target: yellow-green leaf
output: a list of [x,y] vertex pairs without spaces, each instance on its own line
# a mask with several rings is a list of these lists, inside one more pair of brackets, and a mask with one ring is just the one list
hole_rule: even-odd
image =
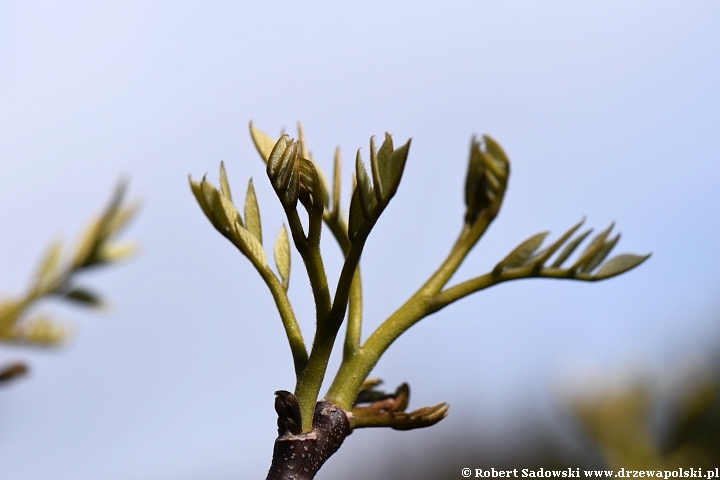
[[194,182],[189,175],[188,178],[191,188],[191,190],[203,212],[208,219],[214,224],[214,220],[212,217],[212,213],[206,201],[201,184],[197,182]]
[[221,194],[218,197],[224,213],[225,218],[227,219],[230,226],[236,221],[242,225],[244,224],[241,217],[235,206],[230,199]]
[[601,266],[595,274],[594,277],[598,279],[603,279],[618,275],[627,271],[637,266],[650,257],[650,254],[644,256],[631,254],[622,254],[608,260],[605,264]]
[[245,225],[248,231],[257,238],[261,245],[262,243],[262,233],[259,209],[252,180],[251,178],[248,183],[244,209],[245,221]]
[[360,231],[366,221],[361,203],[362,203],[359,192],[359,187],[356,185],[352,196],[349,210],[348,233],[349,240],[352,242],[359,238]]
[[356,158],[356,175],[357,185],[356,190],[359,194],[360,206],[366,219],[370,219],[373,215],[371,213],[377,203],[377,201],[373,194],[373,188],[360,155],[360,151],[359,149]]
[[72,264],[73,269],[81,268],[81,267],[89,265],[93,260],[93,256],[99,240],[98,236],[99,234],[100,225],[98,220],[93,220],[85,229],[77,245]]
[[304,158],[298,158],[298,166],[299,184],[300,190],[299,195],[299,199],[307,210],[309,214],[322,215],[324,211],[324,201],[325,195],[323,191],[320,178],[313,162]]
[[236,223],[235,228],[246,256],[261,266],[266,266],[267,264],[266,256],[262,245],[256,237],[243,227]]
[[580,222],[572,227],[566,232],[557,240],[547,248],[540,252],[532,258],[531,263],[542,266],[546,261],[581,227],[585,220],[584,218]]
[[57,241],[51,244],[44,257],[36,274],[36,278],[38,282],[46,283],[52,280],[59,264],[60,260],[62,247],[61,242]]
[[249,125],[251,137],[255,146],[263,161],[267,163],[271,152],[277,141],[273,139],[258,129],[254,127],[251,121]]
[[566,246],[561,252],[551,266],[553,268],[559,268],[562,264],[574,251],[578,246],[592,231],[591,229],[581,234],[570,242]]
[[38,317],[25,323],[21,329],[16,329],[16,340],[18,341],[47,346],[60,343],[66,336],[66,332],[63,327],[52,322],[44,317]]
[[576,261],[570,269],[572,272],[582,267],[596,255],[603,246],[614,225],[614,222],[605,230],[601,232],[593,239],[585,250]]
[[532,255],[540,246],[548,234],[550,232],[541,232],[529,238],[521,243],[500,262],[499,262],[495,268],[496,271],[506,267],[516,267],[521,265],[532,256]]
[[123,260],[137,254],[137,245],[133,243],[114,243],[112,244],[104,244],[100,250],[98,257],[99,257],[101,261],[110,262],[115,262]]
[[612,239],[605,242],[599,250],[583,265],[581,269],[581,273],[589,273],[594,269],[607,257],[619,240],[621,234],[618,234]]
[[340,151],[339,147],[335,149],[334,164],[333,192],[332,206],[332,210],[333,214],[338,214],[339,212],[340,195],[341,181],[341,160]]
[[220,164],[219,178],[220,182],[220,190],[222,195],[226,197],[232,202],[232,197],[230,187],[227,178],[226,172],[223,161],[221,161]]
[[232,214],[232,210],[226,210],[226,208],[223,204],[221,196],[215,187],[204,179],[201,183],[202,190],[206,204],[211,213],[210,219],[216,229],[226,236],[231,230],[231,226],[234,220]]
[[286,228],[283,225],[276,239],[274,246],[274,260],[283,285],[287,291],[289,285],[289,281],[291,261],[289,240]]
[[5,301],[0,303],[0,337],[5,337],[9,331],[18,319],[25,306],[22,301]]
[[267,169],[267,173],[273,187],[281,202],[286,209],[295,209],[299,194],[298,151],[299,147],[297,142],[284,134],[277,142],[273,148],[268,158]]

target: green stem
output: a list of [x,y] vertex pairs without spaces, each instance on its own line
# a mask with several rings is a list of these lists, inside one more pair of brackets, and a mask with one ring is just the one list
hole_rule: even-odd
[[590,274],[576,273],[565,269],[555,268],[543,268],[539,270],[534,264],[520,267],[503,270],[497,273],[491,272],[456,285],[444,291],[426,295],[420,290],[378,327],[355,355],[344,360],[327,394],[326,399],[346,409],[351,407],[363,382],[384,352],[399,336],[421,319],[468,295],[506,281],[535,277],[578,280],[585,281],[599,281]]
[[347,329],[344,347],[344,357],[348,357],[353,355],[360,349],[362,321],[362,285],[359,265],[353,277],[349,297],[348,318]]
[[[293,209],[286,212],[294,243],[304,262],[313,293],[317,311],[317,315],[318,321],[329,313],[331,306],[329,289],[320,250],[319,239],[319,231],[316,242],[311,242],[305,237],[297,210]],[[315,227],[315,223],[311,220],[311,227]]]
[[337,329],[333,332],[325,329],[317,328],[315,337],[312,349],[307,366],[298,380],[295,391],[295,395],[299,403],[302,423],[302,433],[306,433],[312,430],[313,413],[325,375],[328,363],[334,344],[337,333]]
[[[359,264],[353,277],[349,295],[348,317],[347,330],[344,346],[344,355],[348,356],[352,355],[359,349],[361,336],[362,318],[362,284]],[[347,225],[344,219],[338,210],[333,210],[332,214],[326,210],[323,219],[337,241],[346,257],[349,255],[351,245],[347,236]]]
[[285,289],[284,287],[271,270],[266,267],[260,268],[256,265],[256,268],[268,287],[272,295],[281,318],[290,347],[293,359],[296,376],[297,380],[300,378],[308,363],[308,353],[294,313]]

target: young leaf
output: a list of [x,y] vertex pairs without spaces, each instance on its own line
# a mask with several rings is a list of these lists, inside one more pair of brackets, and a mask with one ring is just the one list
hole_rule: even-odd
[[312,161],[302,158],[298,158],[299,197],[300,202],[307,208],[308,214],[322,216],[324,209],[324,196],[320,178],[317,171]]
[[324,208],[329,208],[330,202],[331,202],[330,193],[327,180],[322,170],[316,163],[312,158],[308,158],[313,167],[314,171],[318,178],[318,183],[320,191],[322,194],[323,204]]
[[499,272],[502,268],[509,267],[516,267],[522,265],[525,261],[531,257],[534,252],[538,249],[548,234],[550,232],[541,232],[529,238],[523,242],[505,257],[502,261],[498,263],[494,270]]
[[274,246],[274,258],[278,272],[285,290],[287,290],[289,286],[289,280],[291,261],[289,240],[286,228],[283,225],[276,239]]
[[75,288],[65,293],[64,297],[75,302],[89,306],[98,307],[102,305],[102,302],[97,294],[88,290],[80,288]]
[[392,180],[389,176],[389,162],[393,149],[392,139],[386,131],[384,140],[378,152],[375,152],[374,143],[374,137],[371,137],[370,146],[371,161],[370,161],[376,197],[378,202],[382,202],[388,189],[391,187]]
[[339,214],[340,193],[341,183],[341,162],[340,151],[339,147],[335,149],[334,164],[333,192],[332,205],[332,210],[333,214]]
[[[406,143],[397,149],[392,151],[389,158],[386,163],[381,163],[381,177],[380,175],[384,202],[387,204],[396,193],[403,174],[411,142],[410,138]],[[389,144],[392,146],[391,139]]]
[[256,237],[262,245],[262,234],[260,216],[259,210],[253,184],[252,179],[249,179],[244,208],[245,221],[245,225],[248,231]]
[[232,201],[232,197],[223,161],[220,161],[220,170],[219,174],[220,184],[220,193],[231,201]]
[[372,211],[377,204],[377,201],[373,194],[373,188],[360,155],[360,151],[359,149],[356,158],[356,177],[358,185],[357,190],[359,194],[360,205],[365,219],[370,219]]
[[613,222],[608,228],[600,233],[591,241],[589,245],[569,270],[574,271],[582,267],[595,256],[604,244],[614,225]]
[[60,326],[55,324],[43,317],[39,317],[25,323],[23,330],[17,331],[17,341],[43,345],[52,345],[60,343],[67,335],[65,330]]
[[240,225],[244,225],[241,217],[235,206],[230,199],[225,196],[221,194],[217,194],[217,198],[220,202],[225,220],[226,220],[231,227],[236,220]]
[[135,244],[129,243],[115,243],[111,244],[105,244],[99,249],[98,258],[104,262],[115,262],[123,260],[132,256],[137,252],[137,248]]
[[361,228],[365,222],[365,218],[362,206],[362,200],[360,199],[359,188],[356,186],[353,192],[349,209],[348,232],[348,236],[351,242],[353,242],[359,238]]
[[249,125],[251,137],[254,144],[263,161],[267,163],[274,146],[276,145],[276,141],[271,138],[263,132],[253,126],[251,121]]
[[273,148],[268,159],[267,168],[267,173],[276,192],[285,209],[295,209],[297,202],[299,193],[298,164],[298,143],[284,134],[277,142]]
[[191,190],[203,212],[210,222],[215,224],[212,213],[206,201],[201,184],[197,182],[194,182],[189,175],[188,178],[191,188]]
[[581,269],[581,273],[589,273],[599,265],[607,256],[612,250],[617,243],[620,237],[620,233],[612,239],[605,242],[602,246],[585,264]]
[[140,205],[136,202],[130,205],[118,208],[113,216],[109,220],[106,229],[108,236],[118,233],[135,215],[139,209]]
[[56,270],[60,260],[61,249],[62,247],[61,243],[56,241],[50,246],[41,263],[36,274],[36,278],[38,282],[46,282],[52,279],[53,274]]
[[509,161],[499,145],[490,137],[484,135],[484,149],[475,138],[472,139],[468,170],[466,179],[465,196],[467,208],[465,222],[472,225],[484,210],[492,207],[494,214],[499,210],[507,184],[509,173]]
[[631,254],[622,254],[608,260],[605,264],[601,266],[595,274],[594,278],[599,279],[603,279],[618,275],[627,271],[637,266],[650,257],[650,254],[644,256]]
[[231,230],[230,226],[234,219],[233,212],[234,206],[230,209],[231,204],[228,202],[224,205],[220,194],[204,177],[200,184],[205,202],[211,214],[210,219],[216,229],[226,236]]
[[235,230],[240,240],[241,245],[243,248],[243,253],[249,258],[261,266],[265,266],[267,263],[266,256],[262,245],[256,237],[243,227],[236,223],[235,226]]
[[98,245],[100,225],[97,219],[90,222],[91,223],[87,226],[78,242],[72,264],[72,269],[78,269],[90,265],[94,260],[95,247]]
[[572,227],[557,240],[547,248],[540,252],[531,259],[529,263],[542,266],[575,232],[584,223],[585,219],[582,219],[579,223]]
[[559,268],[562,264],[574,251],[578,246],[592,231],[591,229],[581,234],[570,242],[566,246],[561,252],[551,266],[553,268]]

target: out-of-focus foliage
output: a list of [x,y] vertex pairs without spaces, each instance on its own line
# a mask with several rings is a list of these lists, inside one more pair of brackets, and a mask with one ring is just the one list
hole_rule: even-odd
[[597,445],[609,468],[620,469],[666,470],[680,468],[713,468],[717,466],[720,454],[720,380],[716,374],[715,378],[706,378],[697,382],[687,390],[678,395],[674,402],[673,412],[666,415],[667,429],[664,440],[654,432],[651,420],[651,411],[657,400],[648,385],[640,382],[633,387],[611,391],[590,400],[573,402],[573,409],[583,427]]
[[[76,280],[79,274],[93,268],[118,262],[132,255],[135,249],[133,245],[115,242],[115,238],[137,212],[139,204],[123,205],[123,199],[126,188],[125,182],[120,182],[117,187],[107,208],[85,228],[71,258],[63,259],[61,242],[52,243],[42,258],[30,286],[25,293],[0,301],[0,341],[5,342],[41,346],[50,346],[59,344],[68,334],[65,328],[43,315],[37,315],[32,318],[27,318],[29,310],[41,300],[49,298],[56,298],[80,305],[93,308],[101,307],[103,303],[99,295],[92,290],[82,286],[78,286]],[[0,373],[0,382],[9,380],[25,373],[27,369],[22,363],[5,366]]]

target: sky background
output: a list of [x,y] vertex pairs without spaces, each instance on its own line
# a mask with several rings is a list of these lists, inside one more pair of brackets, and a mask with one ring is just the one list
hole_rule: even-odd
[[[481,292],[422,321],[399,339],[372,372],[392,389],[405,380],[412,386],[411,408],[449,402],[449,417],[434,428],[439,436],[464,428],[512,445],[512,433],[528,418],[558,419],[569,396],[594,388],[592,379],[651,377],[661,389],[704,365],[720,341],[720,268],[718,212],[720,192],[720,3],[640,2],[526,2],[359,3],[1,2],[0,16],[0,292],[6,296],[23,291],[43,250],[54,237],[73,245],[87,220],[102,208],[119,176],[130,178],[129,196],[143,200],[143,210],[124,236],[140,244],[140,254],[130,262],[83,277],[112,306],[99,314],[48,302],[39,308],[73,328],[72,340],[52,352],[0,345],[0,363],[25,359],[32,374],[0,390],[0,477],[17,479],[116,478],[261,478],[266,474],[276,433],[272,391],[295,386],[289,349],[268,291],[248,261],[210,226],[191,195],[186,176],[216,178],[220,159],[224,160],[236,198],[242,198],[248,178],[255,179],[268,253],[284,218],[247,131],[248,120],[273,136],[301,119],[313,157],[329,174],[334,147],[340,146],[345,160],[343,204],[348,207],[351,165],[358,147],[367,155],[369,136],[390,132],[398,145],[413,137],[403,183],[369,239],[363,258],[365,335],[416,290],[447,254],[462,224],[465,173],[470,136],[487,132],[505,148],[513,166],[502,212],[455,277],[459,281],[487,271],[524,238],[548,229],[552,240],[586,215],[588,225],[601,230],[614,221],[623,235],[615,252],[654,253],[639,269],[600,284],[546,280],[510,282]],[[362,469],[365,461],[431,438],[431,431],[403,432],[367,430],[354,433],[317,478],[335,478],[345,468]],[[290,294],[307,340],[312,337],[313,311],[301,261],[294,256]],[[327,241],[326,266],[334,280],[342,263],[337,248]]]

